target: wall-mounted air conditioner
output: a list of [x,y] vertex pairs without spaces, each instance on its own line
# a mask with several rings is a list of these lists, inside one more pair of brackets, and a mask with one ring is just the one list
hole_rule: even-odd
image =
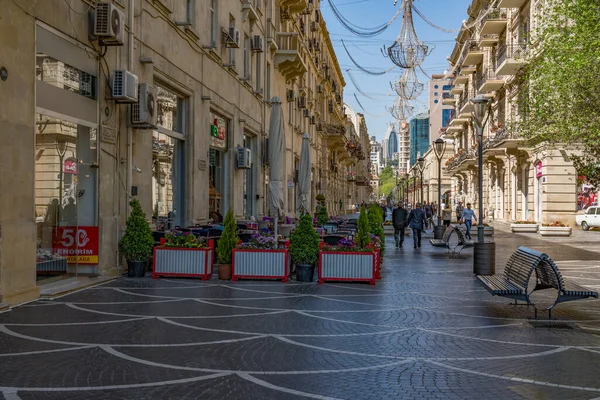
[[156,127],[157,118],[156,89],[145,83],[139,84],[139,98],[138,102],[131,105],[130,113],[130,117],[131,126],[142,128],[151,128]]
[[255,35],[252,39],[251,44],[251,49],[256,52],[263,52],[264,50],[264,41],[263,37],[259,35]]
[[138,80],[137,76],[126,70],[114,70],[111,84],[112,90],[112,99],[118,102],[129,103],[134,103],[138,101]]
[[239,48],[240,46],[240,33],[239,31],[236,27],[232,26],[228,29],[227,41],[226,42],[226,46],[232,48]]
[[251,167],[251,151],[249,148],[239,147],[237,149],[237,168],[240,169],[250,169]]
[[125,16],[123,12],[110,2],[97,2],[95,5],[94,23],[93,34],[99,38],[103,45],[108,46],[120,46],[124,45]]

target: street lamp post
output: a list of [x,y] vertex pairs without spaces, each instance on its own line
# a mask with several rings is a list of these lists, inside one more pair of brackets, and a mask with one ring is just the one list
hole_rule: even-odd
[[423,180],[424,164],[425,160],[423,157],[419,157],[417,161],[418,170],[420,174],[420,202],[422,203],[424,202],[423,187]]
[[417,169],[415,168],[413,168],[413,204],[415,207],[417,202],[416,199],[416,187]]
[[441,138],[439,138],[434,141],[433,146],[434,152],[436,157],[438,161],[438,192],[437,215],[437,223],[434,230],[434,239],[441,239],[443,235],[443,227],[441,224],[441,164],[443,156],[445,152],[446,146],[446,142]]
[[470,100],[473,107],[471,113],[475,126],[478,144],[478,203],[479,211],[477,231],[478,240],[474,247],[474,273],[478,275],[484,274],[491,275],[495,273],[495,242],[485,243],[484,238],[484,226],[483,219],[484,215],[483,208],[483,157],[482,153],[483,131],[485,125],[489,117],[491,100],[481,93],[474,98]]
[[405,173],[404,177],[405,187],[405,197],[406,205],[408,205],[409,201],[409,191],[410,177],[408,173]]

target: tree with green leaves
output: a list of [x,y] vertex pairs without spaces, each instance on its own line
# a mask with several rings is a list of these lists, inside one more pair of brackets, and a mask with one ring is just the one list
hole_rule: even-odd
[[233,250],[237,245],[239,241],[237,234],[237,224],[234,215],[232,211],[228,211],[224,219],[224,229],[221,237],[218,239],[216,251],[218,262],[220,264],[231,264]]
[[382,224],[383,220],[383,211],[379,205],[375,204],[370,204],[368,212],[369,230],[370,234],[374,235],[379,237],[381,241],[381,246],[382,250],[385,248],[384,231]]
[[598,24],[600,13],[600,2],[596,0],[546,0],[538,11],[540,18],[539,28],[530,36],[530,55],[518,82],[521,86],[518,101],[520,119],[512,127],[533,145],[539,143],[575,145],[570,156],[579,175],[585,175],[589,181],[599,187],[600,181],[600,38]]
[[369,220],[367,214],[367,210],[365,206],[362,206],[360,212],[359,217],[357,221],[357,233],[354,239],[359,248],[366,248],[370,243],[370,231]]
[[312,218],[309,214],[305,214],[300,217],[298,226],[291,235],[289,252],[296,265],[300,264],[305,265],[316,265],[318,258],[320,237],[314,228],[312,222]]
[[148,261],[152,256],[152,252],[154,244],[153,235],[145,214],[138,199],[132,199],[129,204],[131,208],[131,212],[127,219],[125,233],[119,242],[118,246],[121,254],[127,261]]

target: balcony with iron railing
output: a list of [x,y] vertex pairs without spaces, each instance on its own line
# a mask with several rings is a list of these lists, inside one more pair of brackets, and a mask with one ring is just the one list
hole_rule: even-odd
[[458,113],[460,118],[471,118],[472,105],[470,101],[474,96],[473,90],[469,89],[464,91],[461,95],[457,104]]
[[499,35],[497,34],[483,34],[485,35],[480,35],[479,42],[480,46],[483,47],[492,47],[496,45],[499,41]]
[[454,105],[456,104],[456,100],[455,96],[447,92],[446,92],[442,94],[442,104],[445,105]]
[[498,90],[502,88],[504,84],[504,79],[497,76],[493,68],[489,68],[476,75],[476,86],[480,93],[489,93]]
[[305,73],[307,69],[303,56],[305,52],[302,41],[300,38],[298,33],[278,32],[276,36],[277,49],[275,53],[275,62],[278,67],[280,73],[288,80],[298,77]]
[[491,10],[482,18],[479,35],[496,34],[500,34],[506,29],[508,20],[507,19],[507,14],[506,9],[496,8]]
[[498,47],[496,55],[497,58],[496,63],[497,67],[496,72],[497,75],[515,75],[524,64],[525,64],[528,53],[528,48],[526,44],[512,44],[506,45],[506,44]]
[[461,65],[465,66],[470,65],[468,66],[476,65],[480,64],[483,60],[484,56],[484,52],[480,47],[478,41],[474,40],[470,40],[464,47],[463,52],[461,58],[462,60]]
[[501,8],[521,8],[525,3],[529,1],[530,0],[500,0],[499,4],[497,5]]
[[281,8],[282,10],[286,10],[289,14],[294,14],[299,13],[304,11],[308,8],[309,4],[308,0],[280,0]]
[[464,85],[452,85],[450,92],[451,95],[458,95],[462,93],[465,89]]

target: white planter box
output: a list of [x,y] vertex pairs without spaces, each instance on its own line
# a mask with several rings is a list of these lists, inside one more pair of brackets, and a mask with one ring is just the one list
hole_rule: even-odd
[[376,276],[376,264],[375,253],[359,252],[342,252],[320,251],[319,255],[318,274],[318,282],[322,283],[325,281],[366,281],[373,285],[375,284]]
[[161,276],[198,277],[206,280],[212,278],[212,268],[213,248],[192,249],[186,248],[177,248],[155,247],[154,250],[152,276],[155,279]]
[[383,226],[384,230],[384,235],[386,236],[390,236],[394,235],[395,230],[393,226],[390,225],[386,226],[385,225]]
[[232,253],[232,280],[235,281],[241,278],[276,279],[281,279],[283,282],[287,282],[289,274],[289,263],[288,250],[285,249],[279,250],[241,249],[234,249]]
[[540,226],[539,229],[539,233],[543,236],[552,236],[567,237],[571,236],[572,231],[571,227],[550,227]]
[[512,224],[510,225],[512,233],[536,233],[538,230],[538,224]]

